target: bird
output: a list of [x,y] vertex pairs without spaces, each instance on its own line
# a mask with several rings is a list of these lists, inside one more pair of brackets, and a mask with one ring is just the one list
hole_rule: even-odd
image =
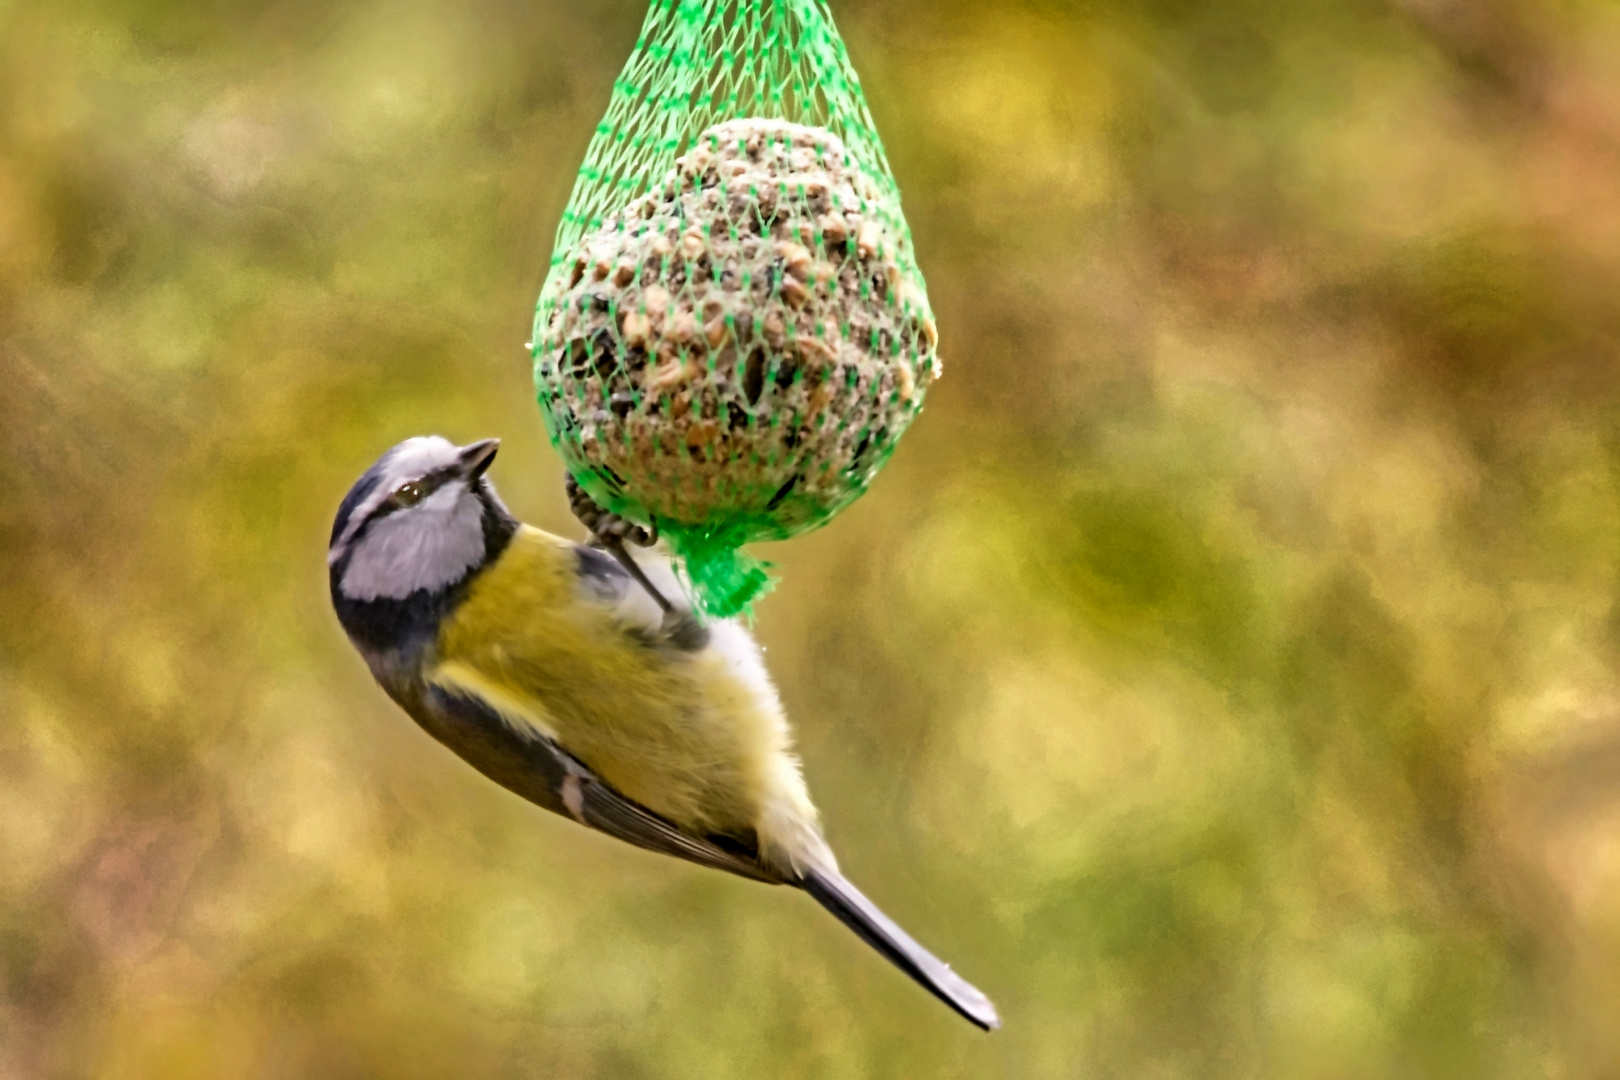
[[337,509],[328,549],[329,588],[338,621],[385,693],[426,732],[485,777],[533,804],[628,844],[751,880],[799,888],[921,986],[984,1031],[1000,1027],[998,1012],[988,997],[914,940],[842,875],[809,795],[780,698],[749,629],[736,619],[703,619],[682,587],[673,556],[659,551],[631,561],[620,546],[578,543],[519,522],[504,505],[487,474],[500,444],[496,438],[459,445],[437,435],[409,438],[385,452],[353,485]]

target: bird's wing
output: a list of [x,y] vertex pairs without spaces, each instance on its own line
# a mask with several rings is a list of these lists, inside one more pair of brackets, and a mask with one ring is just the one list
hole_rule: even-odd
[[[610,619],[622,630],[649,644],[668,646],[683,652],[699,652],[708,644],[709,634],[693,612],[690,597],[676,573],[672,560],[663,551],[624,552],[637,566],[646,583],[636,581],[612,553],[589,545],[574,545],[578,589],[585,600],[610,610]],[[666,613],[645,586],[649,585],[675,609]]]
[[756,862],[713,841],[686,832],[614,790],[545,733],[510,716],[477,693],[462,687],[431,685],[425,689],[422,702],[428,731],[491,779],[533,803],[636,846],[762,882],[779,883],[781,879]]

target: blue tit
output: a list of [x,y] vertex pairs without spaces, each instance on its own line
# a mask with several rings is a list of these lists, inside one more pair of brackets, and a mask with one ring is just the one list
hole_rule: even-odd
[[1000,1026],[991,1001],[905,933],[840,874],[805,786],[782,705],[750,632],[735,620],[698,624],[667,556],[648,557],[634,574],[616,557],[521,524],[506,509],[485,474],[499,446],[495,439],[458,447],[438,436],[408,439],[383,455],[348,492],[336,515],[328,555],[331,594],[339,620],[384,690],[426,731],[482,774],[532,803],[631,844],[761,882],[798,886],[918,983],[982,1029]]

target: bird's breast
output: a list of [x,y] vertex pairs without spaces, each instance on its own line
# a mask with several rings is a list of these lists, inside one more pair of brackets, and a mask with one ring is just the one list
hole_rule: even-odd
[[774,693],[761,694],[737,677],[729,658],[713,648],[693,655],[651,645],[614,622],[610,609],[579,588],[573,546],[536,530],[522,529],[499,559],[475,580],[462,601],[442,622],[430,680],[458,692],[475,694],[514,724],[525,724],[555,740],[621,793],[693,832],[743,833],[753,829],[772,752],[785,752]]

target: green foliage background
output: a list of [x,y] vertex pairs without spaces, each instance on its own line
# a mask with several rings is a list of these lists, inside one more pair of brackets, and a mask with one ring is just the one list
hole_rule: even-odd
[[632,0],[0,0],[0,1077],[1116,1078],[1610,1077],[1620,1070],[1620,440],[1620,8],[1604,0],[1321,0],[1317,2],[852,0],[835,6],[898,176],[941,327],[946,376],[873,492],[823,531],[764,552],[784,574],[758,620],[834,844],[855,881],[998,1000],[1007,1029],[981,1037],[878,960],[804,898],[642,855],[524,806],[449,758],[377,691],[328,612],[323,554],[331,513],[348,484],[386,445],[417,432],[507,440],[493,475],[519,514],[554,531],[572,528],[532,396],[523,344],[559,210],[643,10]]

